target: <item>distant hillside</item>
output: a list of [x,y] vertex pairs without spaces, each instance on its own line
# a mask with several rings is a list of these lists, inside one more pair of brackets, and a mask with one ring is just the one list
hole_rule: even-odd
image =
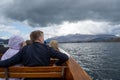
[[114,38],[107,41],[109,42],[120,42],[120,37],[116,37],[118,38]]
[[108,42],[113,41],[119,41],[120,43],[120,39],[114,35],[103,34],[101,35],[85,35],[79,34],[75,34],[73,35],[61,36],[50,38],[46,40],[48,42],[52,40],[57,40],[59,42],[105,42],[110,41]]
[[0,39],[0,43],[1,42],[5,44],[8,44],[8,39]]
[[[48,42],[52,40],[57,40],[58,42],[65,43],[74,42],[72,43],[77,42],[120,42],[120,37],[118,37],[114,35],[103,34],[101,35],[86,35],[78,34],[73,34],[75,35],[60,36],[47,39],[46,42]],[[4,44],[8,44],[8,39],[0,39],[0,42],[3,42]]]

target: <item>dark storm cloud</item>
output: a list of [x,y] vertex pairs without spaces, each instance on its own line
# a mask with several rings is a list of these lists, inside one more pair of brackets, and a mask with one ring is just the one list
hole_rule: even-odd
[[120,0],[14,0],[13,3],[4,5],[5,6],[6,6],[2,12],[4,15],[4,16],[13,20],[21,21],[27,21],[30,25],[35,26],[45,26],[49,24],[59,24],[63,22],[64,21],[69,21],[71,22],[83,20],[89,20],[106,21],[114,23],[120,23]]

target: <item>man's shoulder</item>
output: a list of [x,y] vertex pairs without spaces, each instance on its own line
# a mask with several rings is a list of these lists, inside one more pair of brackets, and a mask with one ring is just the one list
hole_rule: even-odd
[[49,49],[50,47],[48,45],[44,44],[42,44],[44,48]]
[[23,51],[27,49],[29,46],[30,45],[28,45],[24,46],[21,50],[23,50]]

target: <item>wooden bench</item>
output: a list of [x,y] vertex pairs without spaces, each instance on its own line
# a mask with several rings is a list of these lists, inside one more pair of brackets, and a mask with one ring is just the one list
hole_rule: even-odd
[[0,78],[63,78],[64,76],[64,69],[67,67],[63,66],[46,66],[42,67],[14,67],[4,68],[0,68]]

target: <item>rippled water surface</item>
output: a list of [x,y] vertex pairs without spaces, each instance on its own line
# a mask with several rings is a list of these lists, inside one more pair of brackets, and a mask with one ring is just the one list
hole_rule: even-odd
[[74,57],[74,58],[83,68],[93,79],[94,80],[120,80],[120,43],[63,43],[65,44],[60,44],[61,47],[70,54]]

